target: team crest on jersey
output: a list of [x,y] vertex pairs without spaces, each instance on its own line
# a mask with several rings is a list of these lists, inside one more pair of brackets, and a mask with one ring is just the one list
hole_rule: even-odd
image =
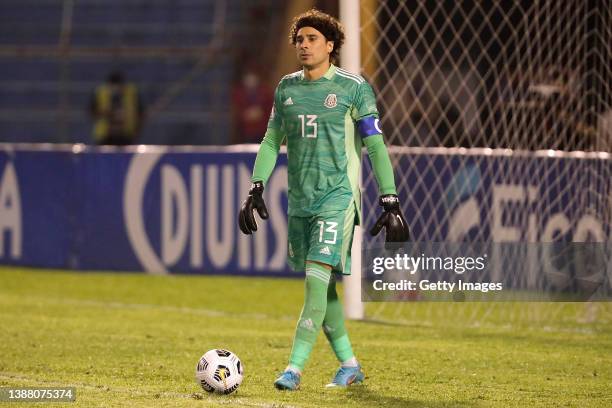
[[333,94],[328,94],[324,102],[324,106],[328,108],[333,108],[337,106],[337,98],[336,94],[335,94],[331,93]]

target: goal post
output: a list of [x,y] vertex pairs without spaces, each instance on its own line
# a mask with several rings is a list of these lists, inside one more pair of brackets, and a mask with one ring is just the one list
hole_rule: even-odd
[[[345,43],[341,51],[341,59],[342,67],[351,72],[361,72],[361,58],[360,49],[361,45],[360,36],[360,11],[359,2],[351,0],[340,0],[340,20],[344,26],[346,38]],[[364,305],[361,299],[361,257],[362,235],[362,227],[356,226],[354,233],[351,260],[351,274],[343,278],[343,285],[345,294],[344,306],[345,316],[349,319],[364,319]]]

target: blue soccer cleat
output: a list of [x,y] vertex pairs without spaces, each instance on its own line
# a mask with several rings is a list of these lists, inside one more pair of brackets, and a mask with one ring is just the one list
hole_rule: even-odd
[[290,370],[286,370],[275,380],[274,385],[276,389],[283,390],[287,390],[294,391],[299,389],[300,379],[300,375],[295,372]]
[[336,373],[331,383],[325,386],[329,388],[336,387],[346,387],[355,384],[361,383],[364,381],[365,375],[361,369],[359,365],[355,367],[340,367]]

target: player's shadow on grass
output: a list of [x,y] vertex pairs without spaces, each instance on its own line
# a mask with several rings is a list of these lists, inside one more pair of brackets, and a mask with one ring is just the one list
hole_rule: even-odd
[[[479,405],[472,402],[452,400],[453,401],[428,401],[415,398],[411,396],[401,397],[397,397],[376,393],[368,389],[366,385],[351,386],[345,390],[337,390],[340,391],[345,391],[347,399],[360,405],[366,407],[373,407],[382,406],[390,408],[419,408],[426,407],[430,408],[455,407],[475,407]],[[413,396],[418,398],[418,395]]]

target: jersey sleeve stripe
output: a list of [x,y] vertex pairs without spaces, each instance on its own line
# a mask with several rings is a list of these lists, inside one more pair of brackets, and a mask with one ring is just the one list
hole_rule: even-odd
[[365,82],[365,80],[361,77],[360,76],[347,71],[339,68],[337,69],[337,73],[345,74],[343,75],[345,76],[352,77],[354,78],[361,83]]
[[352,72],[342,68],[337,68],[337,71],[339,71],[347,75],[352,76],[353,76],[359,79],[363,79],[359,74]]
[[353,74],[343,70],[339,71],[336,72],[343,76],[353,78],[360,83],[362,83],[366,81],[361,77],[357,75]]
[[336,73],[336,74],[342,77],[353,80],[354,81],[359,84],[363,83],[359,80],[357,78],[342,74],[343,73],[337,72]]

